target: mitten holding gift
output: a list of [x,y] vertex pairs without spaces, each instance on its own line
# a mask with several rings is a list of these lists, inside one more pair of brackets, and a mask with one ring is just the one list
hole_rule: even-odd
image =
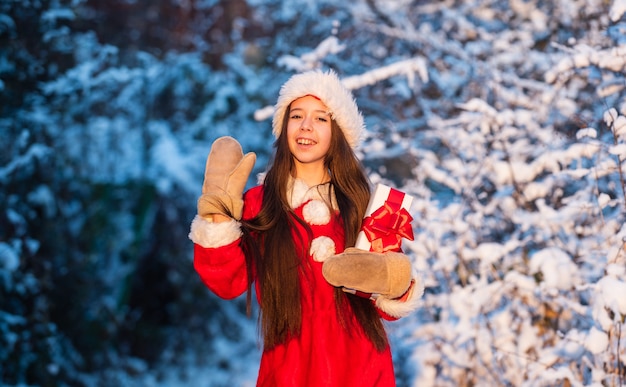
[[[197,215],[193,221],[191,227],[190,239],[203,247],[216,247],[226,245],[238,239],[241,235],[240,227],[238,221],[242,218],[243,206],[243,192],[247,181],[256,161],[256,153],[250,152],[244,155],[240,144],[233,137],[226,136],[215,139],[207,158],[202,189],[202,193],[197,202]],[[226,221],[215,222],[218,217]]]
[[397,318],[404,317],[417,309],[419,300],[423,294],[423,282],[413,276],[413,272],[411,262],[408,256],[400,252],[391,251],[385,252],[372,252],[356,248],[348,248],[343,253],[329,257],[323,262],[322,272],[327,282],[336,287],[343,287],[345,291],[362,295],[370,295],[375,301],[376,306],[383,312],[392,317]]

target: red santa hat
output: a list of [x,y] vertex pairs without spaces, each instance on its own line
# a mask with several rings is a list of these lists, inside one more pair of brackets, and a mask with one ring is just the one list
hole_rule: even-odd
[[328,109],[332,119],[334,119],[342,130],[348,142],[353,149],[357,147],[365,130],[364,120],[350,91],[344,87],[336,73],[331,70],[325,72],[315,70],[294,75],[281,87],[275,108],[272,122],[274,135],[277,139],[281,133],[284,117],[288,107],[293,100],[308,95],[312,95],[324,103]]

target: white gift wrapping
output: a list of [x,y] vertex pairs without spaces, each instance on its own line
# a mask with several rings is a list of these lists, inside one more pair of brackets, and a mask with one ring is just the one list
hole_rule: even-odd
[[355,247],[363,250],[380,252],[389,251],[401,251],[400,243],[402,238],[413,240],[413,235],[411,223],[412,219],[409,212],[413,197],[393,188],[383,184],[377,184],[368,204],[362,226],[356,240]]

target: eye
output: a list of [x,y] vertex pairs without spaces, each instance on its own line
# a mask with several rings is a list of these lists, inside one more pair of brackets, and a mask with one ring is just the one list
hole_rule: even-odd
[[328,118],[325,116],[320,116],[316,118],[316,120],[324,123],[328,122]]
[[289,117],[289,119],[300,119],[303,117],[300,114],[296,113],[292,113]]

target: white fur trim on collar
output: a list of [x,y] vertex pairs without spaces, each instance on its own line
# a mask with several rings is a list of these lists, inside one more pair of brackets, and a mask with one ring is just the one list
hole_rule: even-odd
[[272,124],[274,137],[278,138],[282,130],[283,121],[288,107],[294,100],[307,95],[312,95],[320,99],[330,111],[331,116],[337,123],[342,130],[348,142],[352,148],[357,148],[365,131],[364,120],[350,91],[344,86],[335,72],[331,70],[324,72],[316,70],[294,75],[281,87],[277,102],[275,106]]
[[303,180],[292,177],[288,184],[287,193],[290,206],[294,209],[299,207],[303,204],[310,200],[319,200],[325,203],[330,203],[333,209],[338,209],[338,205],[334,194],[334,190],[330,186],[330,193],[329,190],[330,183],[328,183],[312,187],[309,187]]
[[213,223],[197,215],[196,215],[192,222],[189,237],[194,243],[206,248],[213,248],[225,246],[239,239],[242,234],[239,222],[233,220]]

